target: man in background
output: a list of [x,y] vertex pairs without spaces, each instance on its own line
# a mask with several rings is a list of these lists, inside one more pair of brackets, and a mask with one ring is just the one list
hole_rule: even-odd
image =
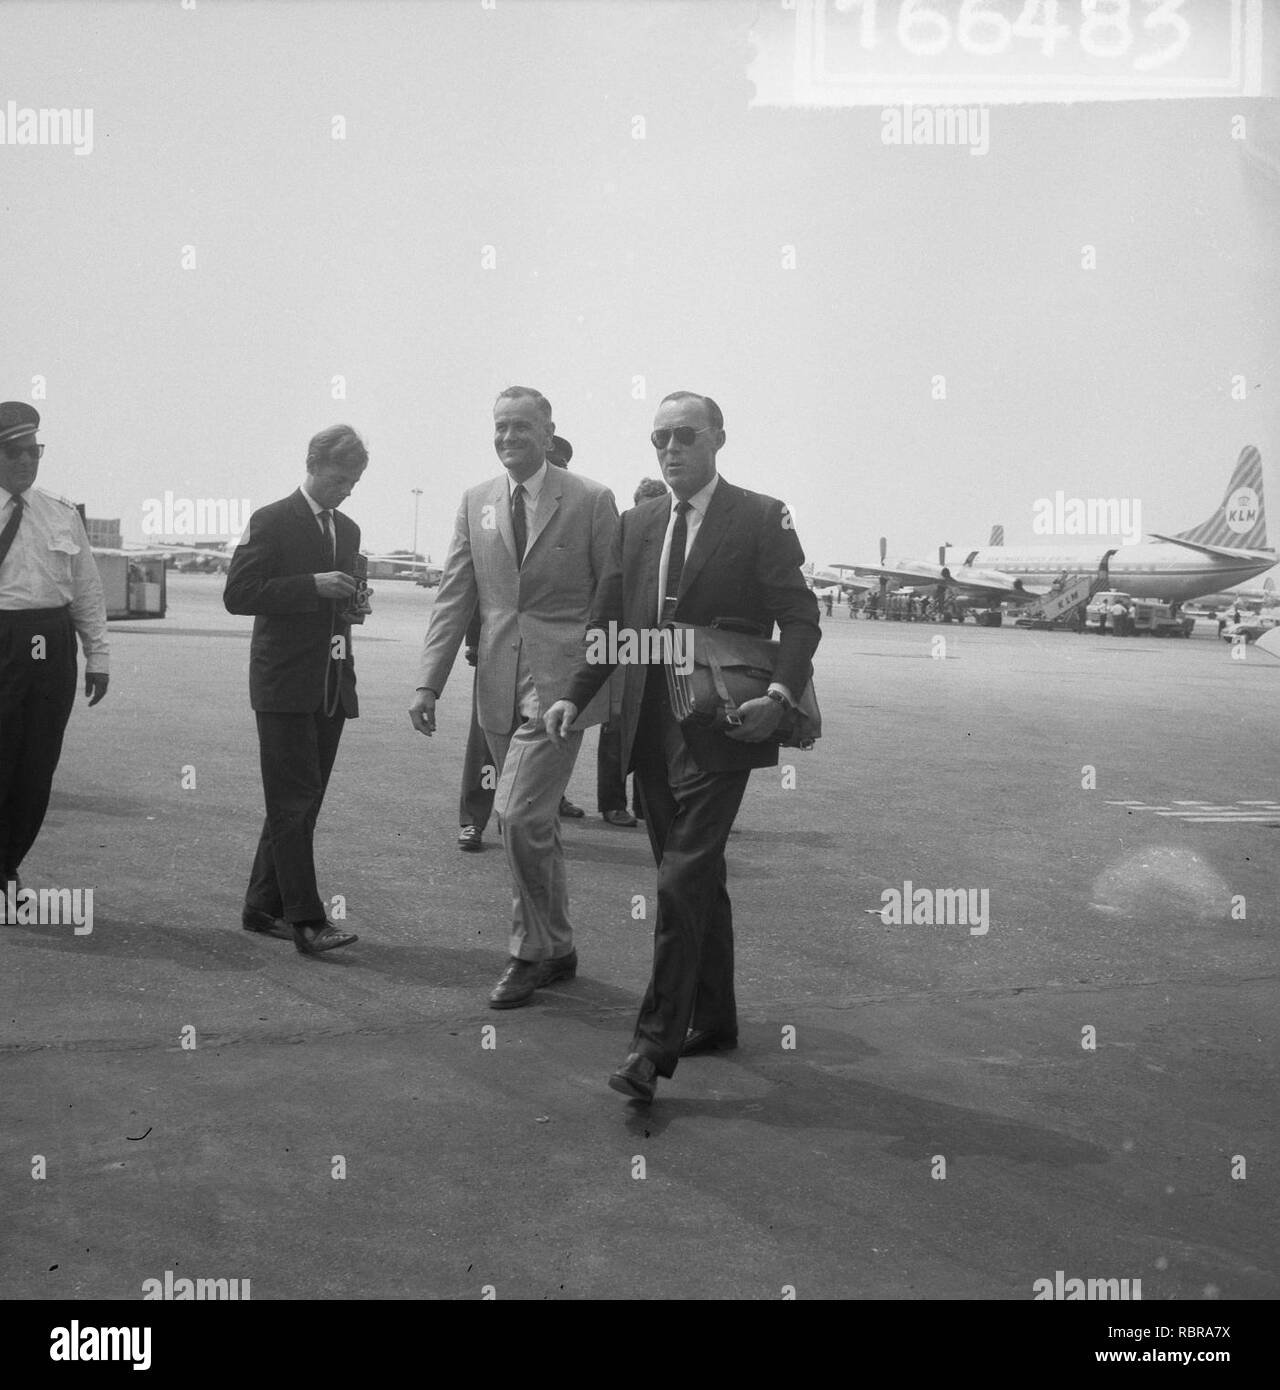
[[[597,792],[598,810],[606,823],[623,828],[634,827],[641,817],[638,801],[638,792],[633,795],[633,809],[628,811],[626,790],[627,774],[622,765],[620,716],[621,710],[622,684],[619,671],[610,677],[610,720],[601,726],[597,754]],[[637,486],[633,499],[635,504],[667,495],[667,487],[661,479],[645,478]]]

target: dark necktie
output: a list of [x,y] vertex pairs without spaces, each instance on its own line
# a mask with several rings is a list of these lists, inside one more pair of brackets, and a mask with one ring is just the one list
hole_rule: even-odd
[[2,532],[0,532],[0,564],[1,566],[11,547],[22,517],[25,505],[24,500],[21,494],[14,494],[12,513]]
[[330,563],[336,564],[336,539],[332,521],[332,511],[324,508],[320,513],[324,534],[326,540]]
[[672,531],[665,590],[660,621],[664,623],[672,620],[678,597],[680,582],[684,565],[688,531],[686,515],[692,506],[688,501],[679,501],[675,507],[676,518]]
[[516,549],[517,567],[522,566],[527,540],[527,529],[525,505],[525,489],[519,483],[512,491],[512,523]]

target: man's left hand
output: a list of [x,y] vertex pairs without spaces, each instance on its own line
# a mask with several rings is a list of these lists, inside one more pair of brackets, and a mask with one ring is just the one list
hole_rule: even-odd
[[88,704],[90,708],[100,702],[106,695],[110,677],[105,673],[86,672],[85,679],[84,694],[89,697]]
[[726,737],[736,741],[749,742],[761,742],[770,738],[776,730],[784,715],[784,705],[766,696],[747,701],[738,707],[738,713],[742,721],[739,727],[725,730]]

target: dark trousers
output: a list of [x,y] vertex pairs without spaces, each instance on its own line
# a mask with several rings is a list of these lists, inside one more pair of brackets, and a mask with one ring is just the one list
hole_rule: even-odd
[[600,813],[626,809],[626,779],[621,764],[621,726],[615,722],[603,724],[600,728],[597,755],[597,806]]
[[66,607],[57,609],[0,611],[0,891],[6,878],[13,877],[41,830],[47,809],[53,778],[60,758],[65,730],[74,704],[77,680],[75,633]]
[[[621,727],[618,722],[601,725],[597,753],[597,798],[598,810],[602,814],[615,810],[627,810],[626,784],[627,780],[621,765]],[[637,818],[641,816],[638,783],[633,780],[632,809]]]
[[706,1028],[732,1035],[738,1030],[734,986],[732,911],[726,884],[725,845],[749,780],[750,770],[712,773],[702,772],[690,756],[659,681],[648,681],[633,760],[646,827],[658,869],[653,969],[637,1020],[632,1050],[650,1058],[664,1078],[673,1075],[688,1027]]
[[[485,732],[479,724],[477,698],[477,682],[473,680],[470,727],[464,758],[459,806],[459,826],[474,825],[481,833],[487,827],[492,811],[497,782],[497,766],[489,748]],[[489,772],[487,787],[485,773],[487,768]]]
[[291,922],[322,920],[327,914],[317,889],[312,837],[347,716],[340,706],[335,715],[257,712],[261,770],[267,810],[245,897],[245,905]]

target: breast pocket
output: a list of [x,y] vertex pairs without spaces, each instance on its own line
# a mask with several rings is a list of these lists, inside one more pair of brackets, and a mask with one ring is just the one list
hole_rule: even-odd
[[80,544],[68,533],[55,535],[49,540],[46,551],[48,568],[51,574],[62,583],[71,581],[73,558],[80,553]]

